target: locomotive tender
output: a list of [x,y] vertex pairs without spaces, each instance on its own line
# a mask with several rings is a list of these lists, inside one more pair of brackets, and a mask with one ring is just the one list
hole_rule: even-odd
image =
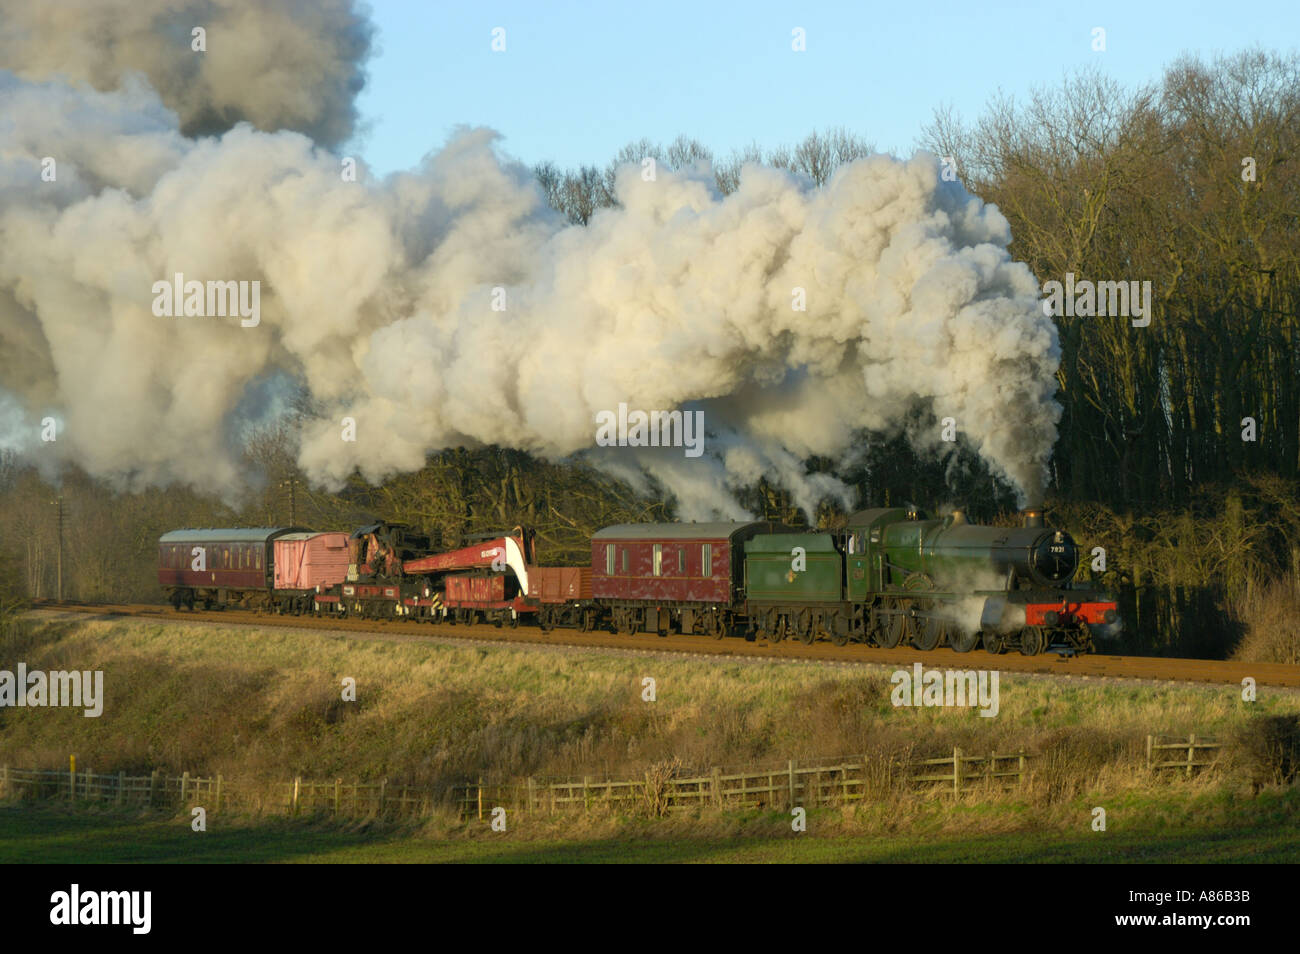
[[[531,617],[545,631],[557,626],[631,633],[742,634],[750,639],[855,642],[890,648],[905,643],[925,651],[944,645],[964,653],[981,645],[994,654],[1013,647],[1030,656],[1057,647],[1072,651],[1090,651],[1094,632],[1118,627],[1117,603],[1107,592],[1072,586],[1079,550],[1066,531],[1044,527],[1041,510],[1026,510],[1021,528],[971,525],[960,510],[935,520],[916,509],[883,508],[854,512],[841,530],[824,531],[760,522],[618,525],[593,534],[590,566],[537,566],[532,533],[524,528],[478,540],[456,550],[439,553],[398,525],[374,524],[350,534],[303,532],[297,528],[174,532],[161,537],[159,579],[174,607],[230,602],[261,609],[459,623],[481,620],[512,625]],[[207,566],[201,573],[186,567],[189,559]]]

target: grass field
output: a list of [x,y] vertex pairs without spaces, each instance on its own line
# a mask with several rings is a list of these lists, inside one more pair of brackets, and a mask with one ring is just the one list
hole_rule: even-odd
[[[1091,777],[1110,766],[1125,774],[1143,754],[1146,733],[1224,735],[1256,713],[1300,711],[1300,694],[1265,691],[1257,703],[1242,703],[1238,689],[1058,681],[1003,673],[997,718],[983,718],[970,708],[895,708],[887,675],[818,665],[774,665],[676,657],[668,659],[354,639],[316,634],[123,620],[35,625],[28,635],[0,644],[0,668],[104,670],[104,715],[93,720],[72,709],[0,709],[0,762],[27,767],[65,768],[70,753],[95,770],[286,778],[389,778],[392,783],[435,787],[478,776],[618,774],[670,759],[698,768],[848,755],[885,748],[922,756],[949,754],[954,744],[972,752],[1063,751]],[[342,678],[356,679],[357,702],[341,700]],[[641,697],[644,677],[656,679],[657,700],[648,704]]]
[[[632,776],[668,762],[686,771],[868,753],[896,758],[949,754],[955,744],[970,752],[1032,752],[1031,777],[1020,791],[962,798],[891,789],[858,807],[813,812],[807,834],[793,834],[786,816],[713,814],[697,818],[515,819],[505,835],[441,814],[418,823],[370,825],[213,815],[207,833],[190,833],[187,820],[27,805],[0,807],[0,861],[210,860],[317,861],[789,861],[1300,860],[1300,813],[1295,786],[1252,794],[1245,767],[1235,765],[1194,780],[1154,778],[1144,765],[1147,733],[1230,737],[1260,715],[1300,712],[1300,696],[1277,691],[1245,704],[1235,688],[1059,681],[1003,673],[998,716],[982,719],[974,709],[893,707],[887,675],[820,665],[776,665],[374,640],[293,632],[122,620],[38,624],[0,644],[0,669],[103,669],[106,700],[102,717],[87,720],[78,709],[0,709],[0,765],[66,769],[69,754],[98,772],[224,774],[226,778],[388,780],[436,791],[477,777]],[[343,702],[339,686],[348,675],[357,681],[357,702]],[[1106,807],[1109,831],[1091,831],[1091,810]],[[657,680],[657,701],[642,700],[642,679]]]
[[[1237,862],[1295,863],[1300,860],[1300,791],[1267,794],[1230,819],[1202,802],[1208,797],[1177,795],[1171,800],[1125,799],[1111,805],[1107,832],[1092,831],[1089,806],[1077,803],[1070,828],[961,833],[952,830],[884,835],[851,834],[836,813],[812,812],[807,833],[793,834],[784,815],[707,821],[694,836],[691,822],[620,824],[607,831],[578,829],[569,835],[553,824],[538,832],[490,833],[483,827],[433,834],[423,826],[343,826],[323,822],[242,819],[213,821],[208,832],[191,832],[187,817],[153,818],[55,808],[0,808],[0,863],[89,863],[130,862],[259,863],[779,863],[804,862],[934,863],[1151,862],[1186,863]],[[1220,825],[1204,826],[1207,816],[1219,816]]]

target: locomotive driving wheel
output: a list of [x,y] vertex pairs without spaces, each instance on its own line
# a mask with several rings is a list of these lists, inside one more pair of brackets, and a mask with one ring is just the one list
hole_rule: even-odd
[[876,644],[882,648],[891,649],[897,647],[905,638],[910,639],[912,621],[898,604],[891,604],[888,608],[895,612],[887,614],[882,611],[873,610],[873,615],[877,616],[878,622],[875,633]]
[[[920,651],[932,651],[940,645],[947,630],[947,622],[937,618],[922,618],[914,619],[915,626],[912,638],[912,645]],[[927,606],[922,609],[929,611],[934,607]]]
[[983,634],[983,644],[986,651],[994,655],[998,655],[1004,652],[1006,648],[1006,639],[1000,634],[993,631],[985,631]]
[[954,624],[948,628],[948,644],[955,652],[966,653],[975,648],[981,636],[977,630],[968,630],[958,625]]

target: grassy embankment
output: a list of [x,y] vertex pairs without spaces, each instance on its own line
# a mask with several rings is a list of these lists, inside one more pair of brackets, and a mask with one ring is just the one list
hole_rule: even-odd
[[[999,716],[983,719],[972,710],[894,708],[887,676],[831,668],[447,646],[217,627],[120,621],[37,624],[0,646],[0,669],[103,669],[106,698],[103,717],[87,720],[79,710],[13,709],[0,712],[0,764],[65,768],[69,753],[98,772],[222,774],[241,778],[377,779],[435,789],[476,777],[638,775],[649,766],[674,761],[684,769],[758,765],[852,754],[926,757],[952,751],[1034,752],[1032,779],[1020,792],[962,798],[897,790],[857,807],[813,811],[807,835],[794,835],[784,814],[731,812],[657,820],[607,817],[515,819],[505,835],[445,815],[403,824],[307,823],[277,818],[216,818],[202,837],[189,832],[188,819],[22,807],[0,811],[0,851],[9,861],[69,854],[94,859],[181,857],[217,860],[557,860],[621,855],[630,843],[644,860],[829,860],[1094,859],[1293,858],[1299,856],[1300,802],[1294,789],[1252,796],[1242,768],[1191,781],[1152,779],[1143,764],[1146,733],[1230,736],[1256,715],[1300,712],[1297,695],[1265,692],[1253,705],[1240,701],[1239,688],[1166,687],[1055,681],[1003,674]],[[357,680],[358,702],[343,703],[339,686],[346,675]],[[1091,831],[1091,809],[1107,807],[1108,832]],[[641,701],[642,678],[657,679],[657,702]]]

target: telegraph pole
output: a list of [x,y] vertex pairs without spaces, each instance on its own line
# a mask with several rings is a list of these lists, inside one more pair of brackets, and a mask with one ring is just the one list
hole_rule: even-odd
[[296,486],[299,480],[295,477],[291,477],[280,482],[281,487],[287,486],[289,488],[290,502],[290,515],[289,526],[296,526]]
[[62,582],[64,525],[63,497],[60,493],[56,498],[57,514],[57,601],[61,603],[63,599],[63,586]]

